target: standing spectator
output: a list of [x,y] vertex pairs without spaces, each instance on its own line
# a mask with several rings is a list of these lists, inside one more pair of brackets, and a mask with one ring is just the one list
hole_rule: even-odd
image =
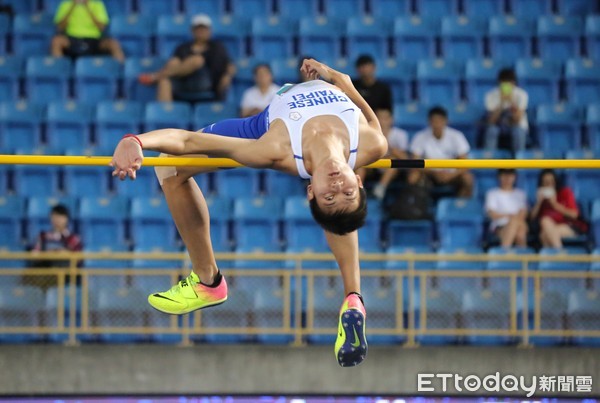
[[376,67],[374,59],[369,55],[362,55],[358,57],[355,65],[359,77],[357,80],[353,80],[353,84],[372,109],[375,110],[383,109],[392,110],[392,93],[388,84],[378,80],[375,75],[376,71]]
[[241,117],[248,117],[262,112],[269,104],[279,89],[279,86],[273,83],[273,78],[271,69],[269,65],[265,63],[254,66],[254,75],[255,85],[252,87],[245,90],[242,97],[241,104]]
[[487,128],[485,134],[485,148],[489,150],[495,150],[498,145],[499,136],[510,136],[512,140],[512,147],[513,151],[520,151],[525,149],[529,130],[526,110],[528,106],[528,93],[521,88],[517,86],[517,78],[515,72],[511,69],[502,69],[498,75],[498,86],[487,93],[485,97],[485,106],[488,114],[487,121]]
[[224,46],[220,41],[212,39],[212,21],[208,15],[200,14],[193,17],[191,27],[193,40],[179,45],[175,50],[172,56],[160,71],[152,73],[147,73],[140,75],[139,79],[142,84],[149,85],[157,84],[157,100],[162,101],[171,101],[175,100],[192,102],[224,100],[231,84],[235,69]]
[[579,234],[587,232],[587,224],[578,219],[579,215],[579,210],[572,190],[568,187],[564,186],[560,183],[554,170],[550,169],[545,169],[540,173],[538,181],[538,187],[536,195],[536,202],[531,212],[531,217],[539,222],[540,231],[539,236],[543,247],[562,248],[562,239],[567,238],[574,237]]
[[56,57],[70,56],[74,57],[96,55],[107,53],[120,62],[124,61],[125,57],[119,42],[114,39],[103,36],[109,21],[108,15],[104,3],[99,0],[63,0],[59,5],[54,18],[59,33],[54,36],[51,43],[51,56]]
[[490,230],[500,238],[501,246],[507,248],[514,246],[527,247],[527,235],[528,231],[527,218],[527,197],[524,191],[515,187],[516,177],[516,173],[514,169],[500,169],[498,173],[499,187],[488,190],[485,199],[485,209],[488,216],[491,220]]
[[[428,115],[429,127],[416,133],[410,145],[410,151],[414,158],[422,159],[466,159],[470,148],[469,144],[463,133],[447,126],[448,121],[447,112],[444,108],[437,106],[430,109]],[[473,177],[468,169],[429,169],[427,170],[414,170],[409,173],[408,182],[414,185],[422,183],[424,179],[429,179],[435,185],[451,185],[455,187],[458,197],[471,197],[473,188]]]
[[[393,125],[393,115],[391,110],[387,109],[377,109],[376,113],[380,123],[382,131],[388,142],[388,152],[384,158],[401,159],[406,159],[408,147],[408,136],[407,132]],[[367,169],[363,167],[356,171],[361,178],[364,184],[368,178],[373,175],[379,174],[379,179],[373,190],[373,194],[377,199],[382,200],[390,183],[398,176],[400,170],[396,169],[385,169],[379,170]]]

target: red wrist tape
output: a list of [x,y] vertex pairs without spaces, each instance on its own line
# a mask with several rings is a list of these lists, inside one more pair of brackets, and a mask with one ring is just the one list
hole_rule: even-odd
[[123,135],[123,139],[128,138],[132,138],[136,141],[137,141],[140,146],[142,149],[144,148],[142,143],[141,141],[136,135],[132,134],[128,134],[124,136]]

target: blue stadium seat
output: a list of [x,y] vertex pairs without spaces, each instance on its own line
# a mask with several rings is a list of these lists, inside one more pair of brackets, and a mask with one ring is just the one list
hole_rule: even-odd
[[466,64],[466,90],[467,98],[471,104],[484,105],[485,94],[497,84],[497,77],[499,70],[511,64],[513,62],[505,63],[505,62],[493,59],[486,58],[484,59],[469,59]]
[[441,32],[441,39],[442,53],[445,58],[450,59],[463,60],[469,58],[479,57],[483,56],[483,38],[486,32],[485,20],[477,19],[477,16],[470,17],[460,16],[447,16],[442,19]]
[[[36,287],[15,285],[15,286],[6,285],[0,287],[0,327],[7,328],[16,327],[29,328],[33,329],[42,325],[40,321],[41,313],[44,306],[44,295],[41,289]],[[42,337],[39,333],[33,332],[28,333],[4,333],[0,334],[0,342],[9,343],[23,343],[40,341]]]
[[195,15],[203,13],[212,16],[216,16],[220,15],[225,14],[225,0],[183,0],[183,11],[188,15]]
[[[369,307],[369,325],[371,329],[375,328],[389,330],[400,328],[403,326],[402,319],[398,317],[396,310],[399,308],[396,303],[399,291],[394,281],[391,284],[385,283],[381,277],[365,275],[365,271],[363,271],[361,286],[361,293]],[[383,335],[370,333],[368,337],[369,345],[396,344],[404,341],[406,337],[394,335]]]
[[15,192],[21,196],[56,196],[59,192],[59,182],[60,168],[55,166],[16,166],[14,172],[14,184]]
[[[231,333],[217,333],[211,328],[228,329],[237,329],[250,327],[250,316],[253,309],[253,296],[244,290],[240,290],[230,286],[228,293],[228,298],[227,303],[222,305],[218,310],[207,310],[202,313],[202,329],[208,332],[202,337],[206,342],[219,344],[248,342],[254,340],[253,336],[230,332]],[[196,335],[193,339],[197,339]]]
[[395,16],[408,15],[411,13],[411,0],[379,0],[375,1],[370,1],[370,13],[375,17],[379,19],[388,19]]
[[[281,252],[280,244],[266,243],[264,245],[254,246],[236,246],[234,249],[234,253],[239,254],[232,263],[232,267],[238,269],[281,269],[285,267],[285,263],[282,261],[264,259],[266,260],[247,259],[240,256],[240,254],[267,253],[276,253]],[[245,284],[236,286],[256,292],[256,289],[252,287],[252,282],[246,282]],[[261,224],[254,227],[259,229]],[[243,282],[243,279],[238,280]]]
[[419,220],[417,221],[391,221],[388,225],[388,245],[391,247],[418,247],[428,245],[433,241],[433,224],[427,220]]
[[[59,312],[59,296],[58,287],[51,287],[46,292],[44,310],[44,321],[46,326],[54,327],[58,327],[58,315],[63,316],[65,329],[71,325],[70,310],[70,303],[71,299],[70,292],[65,292],[63,296],[62,306],[64,311]],[[81,309],[81,288],[76,286],[75,295],[75,299],[74,303],[76,307],[75,312],[76,313],[74,325],[80,325]],[[49,341],[56,343],[63,343],[68,339],[68,335],[59,331],[58,332],[49,333]]]
[[253,19],[251,27],[253,56],[260,59],[268,60],[272,58],[280,58],[291,57],[293,54],[293,35],[295,28],[294,22],[277,17],[258,17]]
[[561,158],[566,151],[581,148],[581,110],[575,106],[567,104],[557,104],[555,105],[542,105],[537,108],[537,127],[538,135],[542,150],[546,155]]
[[458,1],[438,0],[416,0],[415,4],[416,8],[416,13],[422,17],[435,18],[440,18],[444,16],[450,15],[454,15],[458,13]]
[[[20,250],[21,248],[22,235],[21,220],[25,212],[25,202],[24,198],[16,196],[8,196],[2,195],[0,198],[0,250]],[[4,262],[0,262],[0,264],[4,264]]]
[[137,248],[148,248],[146,249],[159,248],[172,249],[175,245],[175,228],[166,200],[162,197],[155,197],[151,198],[145,197],[134,197],[131,201],[131,232],[134,238],[133,241]]
[[371,17],[352,17],[347,20],[346,31],[346,49],[347,57],[353,62],[358,56],[366,54],[376,58],[383,58],[388,56],[387,45],[387,39],[391,32],[391,26],[389,22],[385,20],[376,20]]
[[585,32],[585,39],[586,46],[587,56],[598,61],[600,58],[600,15],[589,15],[586,17]]
[[354,17],[358,17],[366,15],[367,0],[329,0],[323,3],[324,9],[324,13],[327,17],[345,20]]
[[447,198],[443,198],[438,203],[436,214],[436,218],[441,245],[444,247],[475,247],[481,244],[482,235],[483,211],[481,204],[475,199]]
[[[269,285],[261,285],[256,291],[254,295],[253,312],[253,326],[260,328],[280,328],[289,326],[293,326],[293,323],[285,323],[285,298],[291,298],[281,287],[273,287]],[[263,333],[257,334],[257,340],[262,343],[269,344],[289,344],[293,339],[293,335]]]
[[139,83],[138,76],[142,73],[154,72],[160,70],[165,63],[165,60],[161,58],[154,58],[150,57],[142,58],[128,57],[125,62],[124,73],[124,93],[126,98],[130,100],[149,102],[156,100],[156,86],[147,86]]
[[[339,268],[335,260],[300,260],[300,264],[303,269],[330,270]],[[284,251],[287,254],[318,253],[330,253],[330,251],[324,243],[315,247],[305,247],[301,246],[295,247],[287,246]],[[290,269],[294,269],[298,267],[298,261],[289,257],[285,262],[285,268]]]
[[404,17],[399,17],[394,20],[393,34],[394,52],[395,56],[407,60],[415,60],[433,57],[436,55],[435,46],[435,38],[439,31],[439,25],[434,19],[426,19],[416,16],[406,16]]
[[[158,247],[141,247],[135,246],[132,251],[139,256],[132,261],[132,268],[139,269],[148,269],[152,268],[169,269],[179,269],[185,265],[185,261],[176,259],[170,260],[144,259],[138,254],[153,253],[174,253],[181,252],[179,245],[172,244]],[[133,278],[132,285],[150,292],[158,290],[172,283],[172,279],[167,275],[162,275],[147,273],[137,275]]]
[[567,88],[567,94],[570,103],[575,103],[581,105],[588,104],[594,102],[600,102],[600,62],[595,62],[589,59],[571,59],[566,62],[565,73]]
[[[97,197],[106,196],[110,193],[109,184],[111,179],[110,170],[104,167],[90,166],[66,166],[64,169],[63,183],[64,191],[71,196],[84,197]],[[65,152],[66,155],[82,155],[81,150],[76,148],[68,148]]]
[[[270,67],[271,67],[274,79],[278,83],[294,83],[299,81],[299,60],[295,58],[287,58],[285,59],[275,59],[270,62]],[[254,85],[253,83],[250,85]]]
[[30,102],[45,103],[56,100],[66,100],[69,96],[69,82],[72,72],[72,64],[70,59],[66,58],[56,58],[45,56],[35,56],[27,59],[25,85],[27,97]]
[[194,129],[198,130],[212,124],[226,119],[230,119],[238,117],[238,106],[230,103],[215,102],[210,103],[199,103],[195,106],[193,118]]
[[[574,289],[585,286],[585,278],[549,277],[542,277],[542,290],[554,290],[567,293]],[[540,261],[538,267],[540,271],[549,271],[584,272],[589,270],[590,264],[586,262],[560,261]],[[555,256],[584,255],[588,254],[586,249],[579,247],[569,247],[564,249],[544,248],[540,250],[540,256]]]
[[76,147],[83,148],[91,145],[91,125],[93,114],[93,110],[91,105],[80,102],[68,101],[56,101],[50,103],[47,110],[46,119],[47,126],[46,127],[47,141],[50,146],[58,148]]
[[[567,303],[565,296],[559,292],[551,291],[547,291],[539,293],[539,327],[542,331],[553,330],[564,330],[564,318],[566,313]],[[535,317],[534,310],[536,302],[534,291],[528,293],[528,308],[526,312],[523,306],[524,297],[521,292],[517,296],[517,319],[520,327],[522,325],[523,317],[526,313],[528,317],[529,330],[535,329]],[[536,346],[553,346],[563,344],[566,338],[559,336],[539,336],[530,334],[529,338],[529,342]]]
[[121,140],[122,136],[128,133],[139,133],[143,112],[143,106],[140,102],[132,101],[104,101],[97,104],[95,119],[95,144],[102,154],[110,155],[117,143]]
[[532,18],[533,16],[546,15],[552,14],[552,0],[509,0],[508,3],[510,12],[514,15],[521,18]]
[[83,197],[80,201],[80,210],[79,214],[80,224],[80,232],[87,245],[92,245],[96,248],[118,248],[125,244],[125,229],[124,220],[127,216],[128,211],[128,200],[123,198],[113,197],[114,198],[98,197]]
[[27,205],[26,216],[27,220],[26,225],[28,238],[31,242],[38,236],[40,232],[50,227],[50,221],[49,217],[51,209],[58,204],[64,205],[69,211],[70,217],[74,218],[77,214],[77,199],[71,196],[66,197],[32,197],[28,199]]
[[233,17],[229,15],[213,19],[213,23],[212,27],[213,37],[222,41],[230,56],[236,59],[247,56],[246,39],[250,32],[250,24],[248,18],[238,17]]
[[[147,298],[146,293],[134,288],[120,288],[112,287],[97,289],[97,306],[91,308],[91,312],[97,322],[97,326],[110,327],[129,327],[142,329],[144,326],[144,311],[148,309],[146,304]],[[133,343],[146,340],[148,337],[140,333],[116,333],[102,332],[99,337],[101,341],[113,343]]]
[[582,20],[578,17],[548,16],[543,16],[538,19],[537,28],[537,34],[538,52],[542,58],[555,58],[562,60],[580,55],[580,38],[583,32],[584,25]]
[[[310,55],[317,59],[326,57],[333,58],[341,57],[341,39],[343,27],[338,20],[321,16],[316,17],[310,17],[302,18],[299,23],[299,54],[304,55]],[[296,60],[293,67],[297,69],[297,62]]]
[[275,7],[278,14],[284,17],[294,19],[298,19],[308,17],[313,17],[320,14],[318,0],[275,0]]
[[108,14],[111,16],[115,15],[132,14],[134,11],[132,2],[135,0],[125,0],[127,1],[119,0],[103,0]]
[[210,235],[214,251],[227,251],[231,250],[231,244],[229,232],[229,223],[232,213],[232,203],[230,199],[219,197],[211,197],[206,199],[207,204],[210,216]]
[[485,115],[485,110],[480,106],[476,104],[453,103],[448,106],[448,119],[450,123],[450,126],[462,132],[465,136],[471,146],[472,147],[476,146],[480,125]]
[[179,6],[180,1],[166,0],[142,0],[144,1],[129,0],[130,3],[136,2],[137,6],[137,11],[141,14],[154,16],[159,15],[176,15],[181,14],[181,10]]
[[[567,171],[567,180],[574,192],[576,200],[584,205],[590,205],[596,199],[600,199],[600,187],[596,185],[600,182],[600,172],[593,169],[579,169]],[[593,156],[578,158],[581,159],[594,159],[594,154]],[[568,154],[567,159],[570,158]]]
[[[537,185],[539,174],[542,171],[538,169],[529,169],[525,170],[517,170],[517,180],[518,186],[526,192],[529,202],[534,203],[536,199]],[[527,150],[517,152],[515,156],[518,159],[543,159],[548,158],[542,150]]]
[[[486,264],[486,268],[489,270],[507,271],[514,270],[523,270],[523,263],[517,259],[519,259],[519,255],[535,254],[535,250],[531,248],[521,248],[517,247],[511,248],[497,247],[491,247],[487,252],[489,256],[508,256],[513,257],[518,260],[512,261],[504,260],[489,260]],[[535,263],[529,262],[529,270],[536,268]]]
[[588,139],[588,143],[591,149],[596,153],[600,153],[600,103],[597,104],[589,105],[587,109],[586,116],[586,126]]
[[524,17],[520,18],[516,18],[512,16],[498,16],[490,18],[489,29],[489,46],[492,57],[498,57],[507,60],[512,60],[524,57],[529,57],[531,54],[531,38],[534,33],[534,28],[532,23]]
[[[153,17],[133,14],[128,15],[117,15],[112,18],[110,25],[110,36],[118,40],[123,50],[127,57],[136,56],[149,56],[151,53],[151,39],[154,33],[155,27],[155,21]],[[161,13],[157,13],[154,15],[161,15]]]
[[235,198],[236,197],[249,197],[259,195],[260,181],[259,171],[249,168],[237,168],[235,169],[220,170],[215,173],[215,186],[216,192],[219,196]]
[[[332,277],[319,276],[314,279],[313,298],[313,316],[307,316],[308,323],[312,322],[314,330],[325,329],[333,329],[338,321],[339,307],[344,296],[343,284],[340,276]],[[330,344],[335,342],[335,334],[331,332],[315,334],[307,336],[307,342],[315,344]]]
[[191,108],[188,103],[178,102],[150,102],[146,104],[144,129],[147,131],[168,128],[180,128],[184,129],[188,127],[191,119]]
[[460,97],[460,84],[459,80],[462,74],[462,69],[460,64],[454,61],[439,59],[431,60],[420,60],[417,65],[417,86],[420,101],[429,105],[436,104],[446,104],[458,101]]
[[11,33],[11,20],[8,14],[0,14],[0,55],[3,55],[7,53],[7,38],[10,31]]
[[[425,299],[426,303],[426,326],[428,330],[451,329],[455,329],[459,328],[458,319],[461,305],[460,300],[454,291],[431,288],[427,290]],[[458,336],[428,335],[416,334],[416,341],[423,345],[443,345],[456,343],[458,340]],[[417,328],[424,327],[420,319],[420,311],[416,310],[415,315]]]
[[0,194],[8,194],[9,184],[9,168],[6,166],[0,166]]
[[523,88],[528,93],[529,99],[529,107],[536,107],[544,103],[559,101],[559,83],[561,75],[561,64],[555,62],[554,59],[541,59],[537,58],[533,59],[518,59],[515,66],[515,72],[519,81],[519,86]]
[[288,248],[312,248],[315,250],[320,250],[327,245],[323,229],[315,222],[310,211],[308,201],[305,196],[293,196],[285,199],[283,222],[283,226],[286,243]]
[[95,102],[117,98],[117,85],[121,75],[121,66],[119,62],[110,57],[79,57],[75,64],[75,92],[78,99],[87,102]]
[[[233,79],[233,83],[229,93],[233,95],[232,99],[241,99],[245,90],[253,86],[254,84],[254,67],[262,61],[251,57],[244,57],[235,61],[236,69],[236,73]],[[279,82],[277,77],[274,76],[274,81]],[[272,70],[273,61],[269,61]],[[296,65],[297,61],[294,61],[294,66]]]
[[38,105],[22,101],[18,102],[6,102],[0,103],[0,140],[3,150],[9,151],[13,151],[18,148],[27,148],[33,145],[37,146],[41,145],[41,126],[42,108]]
[[[442,247],[437,252],[440,260],[436,262],[435,267],[437,271],[443,271],[447,270],[456,271],[481,271],[485,269],[485,263],[481,261],[468,260],[469,255],[482,254],[483,250],[479,247],[467,246],[465,247]],[[468,290],[481,288],[483,280],[479,277],[474,277],[468,273],[463,276],[450,276],[441,274],[435,278],[430,280],[432,284],[440,288],[447,289],[462,293]],[[464,256],[464,260],[444,260],[441,255],[450,255],[459,258]]]
[[158,18],[156,37],[156,52],[158,57],[165,59],[170,58],[178,45],[191,40],[189,21],[187,17],[183,15],[159,15]]
[[558,14],[562,15],[575,16],[583,16],[587,15],[596,14],[600,11],[598,3],[593,1],[581,0],[557,0],[557,4]]
[[[422,244],[414,247],[394,246],[387,247],[386,253],[387,255],[400,254],[432,254],[435,252],[430,244]],[[409,262],[406,260],[399,260],[388,257],[386,260],[386,269],[395,270],[407,270],[409,266]],[[435,269],[435,261],[416,261],[414,267],[416,269],[431,270]]]
[[233,212],[234,228],[237,248],[279,248],[279,221],[281,214],[281,200],[278,198],[264,198],[238,197],[234,202]]
[[[468,290],[463,296],[462,314],[464,322],[464,328],[469,329],[498,329],[509,330],[510,302],[508,293],[504,291],[490,290]],[[468,335],[466,339],[468,343],[478,345],[498,345],[510,343],[510,338],[506,336]]]
[[462,0],[463,13],[467,16],[473,18],[489,18],[498,15],[504,14],[504,2],[495,0]]
[[273,14],[273,4],[272,0],[230,0],[230,6],[232,14],[239,17],[248,18],[252,18],[268,16]]
[[290,196],[299,196],[307,193],[302,180],[297,177],[277,171],[271,170],[266,170],[264,173],[264,182],[266,195],[276,196],[282,194]]
[[411,103],[407,104],[398,104],[394,105],[394,124],[409,132],[409,137],[412,138],[416,132],[420,131],[426,126],[428,119],[427,117],[428,113],[428,108],[422,104],[416,103]]
[[16,100],[19,96],[19,79],[22,74],[23,59],[21,57],[13,56],[0,56],[0,102],[5,101],[11,101]]
[[48,53],[51,38],[55,30],[51,15],[45,14],[19,14],[15,16],[13,23],[13,54],[23,56],[42,56]]
[[[381,207],[381,201],[373,199],[367,199],[367,209],[368,213],[363,226],[358,231],[358,235],[360,242],[360,250],[365,253],[369,250],[375,253],[381,253],[381,241],[382,229],[383,213]],[[369,262],[375,263],[380,266],[380,262]]]
[[[600,328],[600,298],[597,291],[582,289],[571,291],[568,298],[567,318],[568,328],[571,330],[594,330]],[[596,337],[575,336],[572,341],[578,345],[596,346],[600,345],[600,338]]]
[[592,226],[593,236],[596,241],[600,240],[600,200],[596,200],[592,203],[591,222]]
[[36,0],[5,0],[2,2],[6,5],[10,6],[15,14],[33,14],[37,9]]
[[136,172],[136,179],[132,181],[128,179],[123,181],[113,178],[113,190],[117,195],[129,197],[140,196],[147,196],[149,197],[156,196],[159,191],[160,186],[155,174],[154,169],[147,167]]
[[415,74],[415,64],[411,62],[389,58],[383,59],[385,60],[376,61],[377,75],[379,79],[389,84],[392,90],[393,98],[394,103],[409,102],[412,98],[412,78]]

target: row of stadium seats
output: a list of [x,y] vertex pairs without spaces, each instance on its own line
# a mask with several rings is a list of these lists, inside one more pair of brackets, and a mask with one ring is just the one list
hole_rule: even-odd
[[[583,56],[600,58],[600,15],[591,15],[584,20],[579,17],[542,16],[535,22],[528,19],[509,16],[497,16],[486,19],[457,16],[445,16],[441,20],[416,17],[398,17],[393,21],[354,17],[344,20],[333,18],[304,18],[298,23],[286,18],[268,17],[256,17],[252,19],[229,17],[214,20],[213,28],[215,37],[224,41],[234,59],[251,55],[260,58],[282,58],[302,54],[336,58],[343,55],[353,59],[364,52],[379,57],[395,56],[405,59],[440,57],[459,59],[488,56],[509,59],[530,56],[564,58]],[[191,40],[189,19],[184,16],[159,15],[158,20],[154,17],[117,15],[112,19],[109,34],[119,40],[128,56],[147,56],[154,54],[160,57],[169,57],[177,45]],[[50,41],[55,31],[52,16],[47,14],[26,15],[18,14],[11,25],[8,16],[0,16],[0,54],[8,52],[18,55],[47,55]]]
[[[7,196],[0,199],[1,248],[19,249],[24,235],[31,238],[48,226],[48,214],[51,206],[61,200],[70,210],[86,245],[97,250],[104,248],[124,249],[128,239],[133,238],[133,244],[143,248],[164,248],[168,251],[178,247],[174,225],[164,198],[158,197],[134,197],[130,200],[126,197],[82,197],[79,202],[74,196],[60,198],[32,197],[26,205],[26,198],[15,196]],[[268,251],[280,251],[283,244],[295,250],[309,248],[318,251],[327,250],[327,245],[323,232],[313,219],[305,196],[292,196],[282,199],[275,197],[254,197],[246,196],[233,199],[222,197],[212,197],[208,199],[211,221],[212,239],[217,250],[230,250],[233,240],[238,251],[251,251],[258,248]],[[442,198],[435,209],[435,223],[427,220],[419,221],[386,221],[380,204],[377,200],[369,200],[369,213],[365,225],[359,232],[362,248],[366,251],[381,251],[383,232],[386,246],[418,247],[431,244],[437,237],[442,248],[479,248],[484,237],[485,217],[482,204],[476,199]],[[591,208],[586,216],[591,223],[591,232],[596,240],[600,240],[600,198],[590,201]]]
[[[228,302],[217,310],[202,312],[202,327],[208,330],[212,328],[274,328],[286,326],[294,327],[294,299],[277,285],[278,278],[266,278],[260,281],[249,281],[250,285],[244,288],[244,280],[257,280],[250,278],[236,278],[235,286],[231,287]],[[427,308],[427,329],[510,329],[510,293],[505,289],[467,289],[462,293],[452,288],[428,290],[425,300]],[[90,276],[89,281],[90,293],[87,301],[91,326],[138,327],[150,326],[167,329],[171,324],[171,317],[148,309],[146,302],[148,287],[164,287],[165,276],[132,276],[133,287],[121,288],[115,285],[114,278],[109,286],[98,286],[101,278]],[[600,306],[597,293],[585,288],[576,288],[570,291],[549,290],[541,294],[539,302],[541,330],[587,330],[599,328]],[[11,286],[4,284],[0,296],[0,326],[40,326],[55,327],[58,323],[59,292],[55,287],[44,293],[38,288],[27,286]],[[396,301],[397,288],[394,283],[384,286],[378,277],[364,277],[362,292],[369,305],[371,329],[395,329],[398,316]],[[340,295],[344,295],[340,279],[315,278],[314,283],[313,319],[312,328],[317,329],[330,329],[335,324]],[[103,332],[98,335],[78,334],[79,341],[116,343],[148,341],[170,343],[182,341],[179,335],[161,334],[159,329],[150,335],[130,333],[112,334]],[[518,340],[505,336],[470,335],[465,337],[418,335],[417,342],[435,345],[463,343],[477,345],[498,345],[514,343]],[[191,337],[194,341],[217,342],[257,342],[275,344],[292,342],[292,336],[271,334],[266,330],[256,336],[213,334]],[[535,336],[528,340],[535,345],[555,345],[568,343],[579,345],[599,345],[600,338],[585,337]],[[55,332],[46,337],[39,334],[0,334],[0,342],[29,342],[40,341],[61,342],[66,340],[66,333]],[[532,330],[534,321],[534,298],[530,297],[529,309],[524,310],[520,293],[517,297],[517,329],[523,330],[525,315]],[[383,335],[371,334],[368,341],[372,344],[396,344],[406,341],[405,335]],[[311,343],[333,343],[335,334],[307,335],[307,341]],[[420,299],[417,293],[412,303],[415,310],[415,328],[421,330]],[[82,292],[77,288],[76,326],[82,326]],[[408,304],[404,303],[399,326],[406,327],[408,319]],[[70,325],[68,292],[65,301],[65,326]],[[290,306],[290,323],[284,323],[285,302]]]
[[[426,104],[442,103],[449,104],[467,99],[470,103],[482,106],[486,93],[497,84],[497,73],[502,68],[514,66],[520,85],[528,92],[530,109],[543,103],[556,102],[566,99],[572,104],[583,105],[600,101],[600,63],[587,59],[568,59],[564,65],[556,60],[526,59],[505,62],[488,59],[470,59],[465,62],[439,59],[424,59],[414,62],[391,59],[377,60],[378,78],[390,84],[395,102],[401,103],[416,100]],[[140,73],[159,70],[166,61],[155,58],[128,58],[123,69],[119,63],[109,57],[83,57],[78,59],[74,66],[68,58],[32,57],[26,59],[10,56],[0,58],[0,99],[13,101],[24,97],[33,102],[45,102],[73,98],[93,102],[116,99],[122,96],[128,100],[151,101],[156,98],[156,87],[142,85],[137,81]],[[238,70],[229,98],[232,102],[240,97],[243,91],[254,84],[252,70],[261,59],[242,59],[237,62]],[[297,59],[272,59],[271,63],[275,81],[281,83],[298,81]],[[332,67],[354,76],[353,66],[344,59],[331,60]]]
[[[508,13],[525,17],[533,15],[557,14],[566,15],[584,15],[599,11],[598,4],[593,0],[326,0],[169,0],[103,0],[109,14],[137,14],[150,15],[207,13],[213,15],[228,15],[249,16],[280,15],[294,18],[318,15],[349,17],[359,15],[369,15],[384,19],[392,15],[417,14],[423,16],[439,16],[461,14],[477,17]],[[4,0],[16,13],[55,12],[61,0]]]

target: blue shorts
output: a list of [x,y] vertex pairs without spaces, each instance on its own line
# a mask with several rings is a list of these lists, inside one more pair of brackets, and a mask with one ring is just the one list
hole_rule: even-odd
[[267,108],[258,114],[250,117],[224,120],[210,125],[202,129],[202,132],[207,133],[230,137],[234,137],[248,139],[259,139],[268,129],[268,108]]

